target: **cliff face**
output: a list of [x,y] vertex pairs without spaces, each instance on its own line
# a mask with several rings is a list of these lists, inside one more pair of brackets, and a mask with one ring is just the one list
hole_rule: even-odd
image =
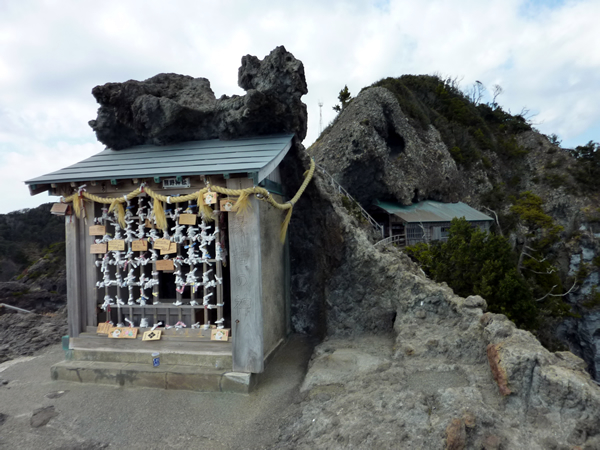
[[[376,198],[407,204],[426,199],[449,202],[462,201],[494,217],[498,215],[500,226],[519,252],[527,242],[527,232],[515,224],[510,209],[519,193],[528,191],[540,197],[545,211],[564,230],[547,255],[558,271],[562,288],[558,286],[551,295],[569,294],[562,297],[546,297],[558,301],[566,300],[571,308],[572,318],[545,318],[538,335],[554,347],[567,347],[586,360],[593,375],[600,373],[600,326],[597,305],[591,301],[600,277],[595,258],[599,256],[597,198],[579,185],[573,176],[577,163],[570,153],[516,118],[501,112],[498,126],[489,116],[492,110],[467,104],[464,109],[444,110],[443,97],[438,84],[437,89],[410,97],[412,103],[407,103],[389,89],[379,86],[367,88],[348,104],[309,150],[310,155],[356,198],[368,210]],[[475,154],[468,162],[458,144]],[[463,114],[462,122],[450,122],[457,110]],[[422,109],[417,112],[405,113],[415,105]],[[419,86],[419,77],[410,77],[414,86]],[[536,292],[537,297],[543,297],[547,292]],[[442,100],[431,100],[438,94]],[[429,116],[424,118],[423,110],[428,111]],[[429,83],[431,77],[422,77]]]
[[[320,322],[326,330],[326,338],[315,350],[302,389],[302,400],[280,433],[278,445],[299,448],[422,448],[441,449],[482,448],[489,449],[512,448],[595,448],[599,445],[600,389],[585,370],[585,362],[569,352],[552,353],[542,347],[531,333],[517,329],[505,316],[487,313],[485,300],[477,296],[459,298],[447,286],[430,281],[416,265],[395,248],[379,249],[373,246],[369,229],[346,210],[338,192],[318,173],[295,210],[290,230],[293,275],[292,280],[294,323],[297,329],[309,330]],[[306,158],[300,148],[298,154],[287,162],[289,168]]]

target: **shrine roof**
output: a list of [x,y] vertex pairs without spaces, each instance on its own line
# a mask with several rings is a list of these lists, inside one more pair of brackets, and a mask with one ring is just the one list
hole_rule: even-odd
[[81,182],[97,180],[116,179],[224,174],[239,173],[257,173],[259,182],[265,178],[277,167],[292,145],[293,134],[261,136],[235,140],[210,140],[192,141],[162,146],[142,145],[120,150],[107,149],[84,160],[63,169],[25,181],[29,185],[44,185],[54,183]]
[[406,206],[401,204],[376,200],[375,205],[383,209],[390,214],[396,215],[408,223],[433,222],[448,222],[455,218],[459,218],[463,217],[468,221],[493,221],[493,219],[462,202],[450,203],[445,203],[428,200]]

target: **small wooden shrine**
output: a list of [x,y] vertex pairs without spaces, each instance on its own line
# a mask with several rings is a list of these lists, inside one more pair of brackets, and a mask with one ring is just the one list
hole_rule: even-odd
[[[53,211],[65,216],[70,349],[84,347],[82,336],[93,334],[96,340],[86,340],[85,347],[113,352],[161,351],[185,353],[191,348],[194,354],[219,346],[219,352],[231,353],[232,367],[225,368],[237,372],[258,373],[263,371],[265,361],[290,333],[289,278],[289,260],[285,232],[293,204],[311,178],[311,170],[297,196],[289,202],[284,201],[279,165],[293,144],[293,135],[287,134],[228,141],[214,140],[188,142],[164,146],[139,146],[116,151],[109,149],[64,169],[26,181],[32,195],[46,191],[62,198]],[[105,353],[105,360],[116,360]],[[119,346],[109,345],[118,339]]]

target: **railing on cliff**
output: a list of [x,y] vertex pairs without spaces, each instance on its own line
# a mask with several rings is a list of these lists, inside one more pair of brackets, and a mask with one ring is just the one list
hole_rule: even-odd
[[341,194],[348,198],[352,203],[358,207],[362,217],[373,227],[375,231],[384,236],[384,227],[377,222],[348,192],[348,191],[341,186],[323,167],[317,164],[317,168],[326,176],[324,178]]
[[405,238],[403,235],[394,235],[381,240],[374,244],[374,246],[378,247],[379,246],[384,246],[393,244],[397,244],[403,247],[406,245]]

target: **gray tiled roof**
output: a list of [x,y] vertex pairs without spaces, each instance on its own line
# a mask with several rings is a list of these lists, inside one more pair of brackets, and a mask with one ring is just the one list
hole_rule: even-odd
[[230,141],[214,140],[193,141],[161,146],[146,145],[133,147],[116,151],[107,149],[73,165],[45,175],[25,181],[29,185],[40,185],[53,183],[80,182],[96,180],[178,176],[242,173],[258,173],[258,182],[268,176],[277,166],[291,147],[293,134],[262,136]]

